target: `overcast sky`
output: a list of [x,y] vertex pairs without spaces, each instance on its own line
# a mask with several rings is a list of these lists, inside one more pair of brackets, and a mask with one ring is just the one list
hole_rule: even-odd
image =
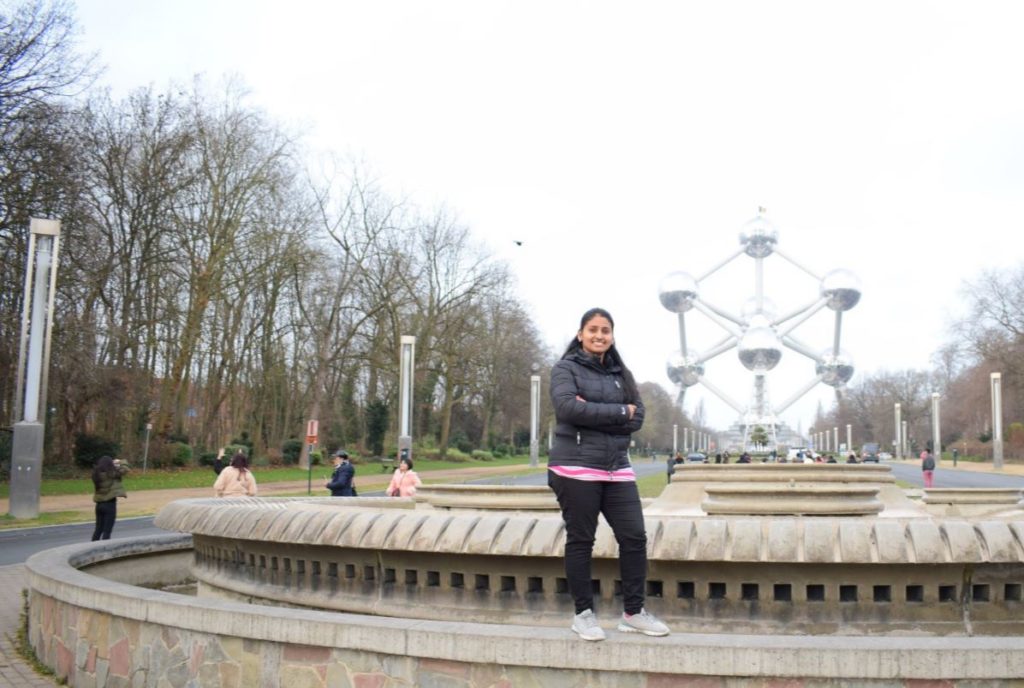
[[[204,73],[211,80],[239,74],[251,91],[250,102],[303,135],[311,148],[352,156],[367,164],[391,195],[410,198],[427,211],[442,204],[514,269],[521,293],[546,341],[560,350],[574,333],[583,310],[599,304],[614,314],[619,348],[639,379],[668,383],[664,363],[679,346],[675,316],[659,305],[658,282],[675,269],[702,275],[739,248],[738,234],[762,205],[778,231],[780,249],[818,274],[845,267],[861,278],[864,297],[843,319],[842,347],[853,359],[858,374],[929,366],[932,353],[951,336],[949,325],[963,310],[962,281],[986,269],[1018,266],[1024,192],[1023,2],[391,2],[78,0],[83,43],[109,67],[101,80],[119,94],[150,83],[159,90]],[[782,312],[810,302],[819,293],[816,281],[774,256],[765,261],[766,292]],[[754,291],[753,259],[743,257],[702,284],[702,298],[735,313]],[[788,349],[768,382],[773,403],[786,399],[814,376],[814,363]],[[733,350],[707,364],[707,378],[735,399],[748,402],[753,384]],[[815,350],[832,343],[832,312],[822,312],[793,333]],[[688,411],[703,397],[710,422],[724,428],[737,414],[698,386],[687,392]],[[831,403],[832,389],[821,385],[782,417],[807,429],[819,400]],[[720,340],[722,331],[704,317],[687,315],[690,344],[699,351]]]

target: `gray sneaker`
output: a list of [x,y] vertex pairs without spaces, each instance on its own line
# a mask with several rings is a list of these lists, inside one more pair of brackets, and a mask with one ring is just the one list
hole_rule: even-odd
[[571,629],[578,634],[582,639],[590,641],[600,641],[606,638],[605,633],[598,623],[597,619],[592,610],[588,609],[576,615],[575,615]]
[[636,632],[645,634],[651,636],[665,636],[669,634],[671,630],[666,625],[644,609],[638,613],[631,616],[624,614],[616,630],[622,632]]

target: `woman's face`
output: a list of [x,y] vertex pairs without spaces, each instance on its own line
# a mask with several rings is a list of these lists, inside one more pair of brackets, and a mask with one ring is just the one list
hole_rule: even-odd
[[577,335],[585,352],[601,357],[614,343],[613,330],[610,321],[602,315],[596,315],[587,321]]
[[409,466],[406,462],[406,461],[402,460],[399,465],[400,471],[405,472],[409,470]]

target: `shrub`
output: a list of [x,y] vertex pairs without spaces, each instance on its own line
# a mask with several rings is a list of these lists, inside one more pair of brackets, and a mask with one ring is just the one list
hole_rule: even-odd
[[176,467],[183,467],[191,464],[193,456],[192,447],[188,444],[179,442],[171,443],[167,446],[170,464]]
[[509,446],[505,444],[499,444],[493,448],[492,453],[495,458],[500,458],[508,456],[511,454],[511,450]]
[[217,456],[217,452],[203,452],[199,454],[198,461],[199,466],[206,467],[211,467],[213,464]]
[[274,449],[268,449],[266,458],[269,466],[276,467],[283,465],[286,462],[282,451]]
[[[316,466],[321,465],[323,461],[323,454],[321,450],[314,450],[310,456],[311,465]],[[350,455],[350,460],[352,458]]]
[[[461,451],[457,448],[453,447],[449,447],[446,452],[443,460],[454,462],[468,462],[470,458],[468,454]],[[439,450],[429,450],[428,453],[432,459],[442,460],[441,458]]]
[[296,438],[291,438],[284,441],[281,446],[281,453],[284,464],[289,465],[296,465],[299,461],[303,447],[303,441]]
[[495,458],[492,452],[484,450],[472,450],[471,457],[476,460],[489,461]]
[[78,466],[92,470],[99,458],[106,454],[116,458],[121,447],[117,442],[101,436],[84,433],[80,433],[75,436],[75,449],[74,460]]

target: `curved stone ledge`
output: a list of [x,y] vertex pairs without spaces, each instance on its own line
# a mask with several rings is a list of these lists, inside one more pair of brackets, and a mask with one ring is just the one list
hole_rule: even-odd
[[[155,524],[168,530],[220,538],[363,549],[384,547],[409,551],[502,556],[561,557],[564,546],[564,526],[559,514],[489,511],[480,513],[408,508],[412,501],[386,498],[356,498],[347,506],[344,498],[319,497],[269,500],[208,498],[179,500],[161,509]],[[765,563],[917,564],[944,563],[1024,562],[1024,520],[906,519],[861,519],[821,516],[808,523],[792,516],[710,516],[693,516],[647,515],[648,557],[653,561],[757,561]],[[610,528],[602,519],[596,535],[594,558],[616,558],[617,544]]]
[[709,483],[722,482],[782,482],[813,483],[846,482],[895,483],[890,467],[881,465],[849,464],[787,464],[769,463],[733,464],[698,464],[678,464],[675,468],[672,481]]
[[816,685],[889,684],[894,680],[941,679],[987,680],[1024,678],[1024,637],[886,637],[678,634],[663,638],[639,637],[613,632],[605,643],[582,643],[569,629],[402,619],[252,605],[206,598],[198,599],[123,584],[94,576],[75,567],[119,558],[131,566],[131,556],[186,549],[187,538],[174,536],[67,546],[35,555],[26,563],[31,594],[30,641],[42,660],[75,685],[97,684],[97,672],[156,686],[166,679],[178,686],[194,680],[205,686],[249,684],[317,674],[331,685],[358,677],[411,683],[432,675],[463,676],[463,684],[475,688],[501,679],[511,683],[564,684],[572,681],[593,684],[640,685],[658,675],[732,678],[761,685],[766,677],[817,678]]
[[416,497],[416,502],[424,502],[436,508],[490,510],[535,510],[556,511],[560,509],[552,491],[547,486],[465,485],[432,485],[419,488]]
[[828,483],[824,485],[805,485],[726,483],[716,483],[704,487],[706,497],[701,504],[702,510],[711,515],[836,515],[857,516],[880,513],[884,506],[878,498],[879,487]]
[[1024,492],[1021,488],[926,488],[924,492],[923,502],[927,504],[970,504],[993,505],[1016,505],[1021,504]]

